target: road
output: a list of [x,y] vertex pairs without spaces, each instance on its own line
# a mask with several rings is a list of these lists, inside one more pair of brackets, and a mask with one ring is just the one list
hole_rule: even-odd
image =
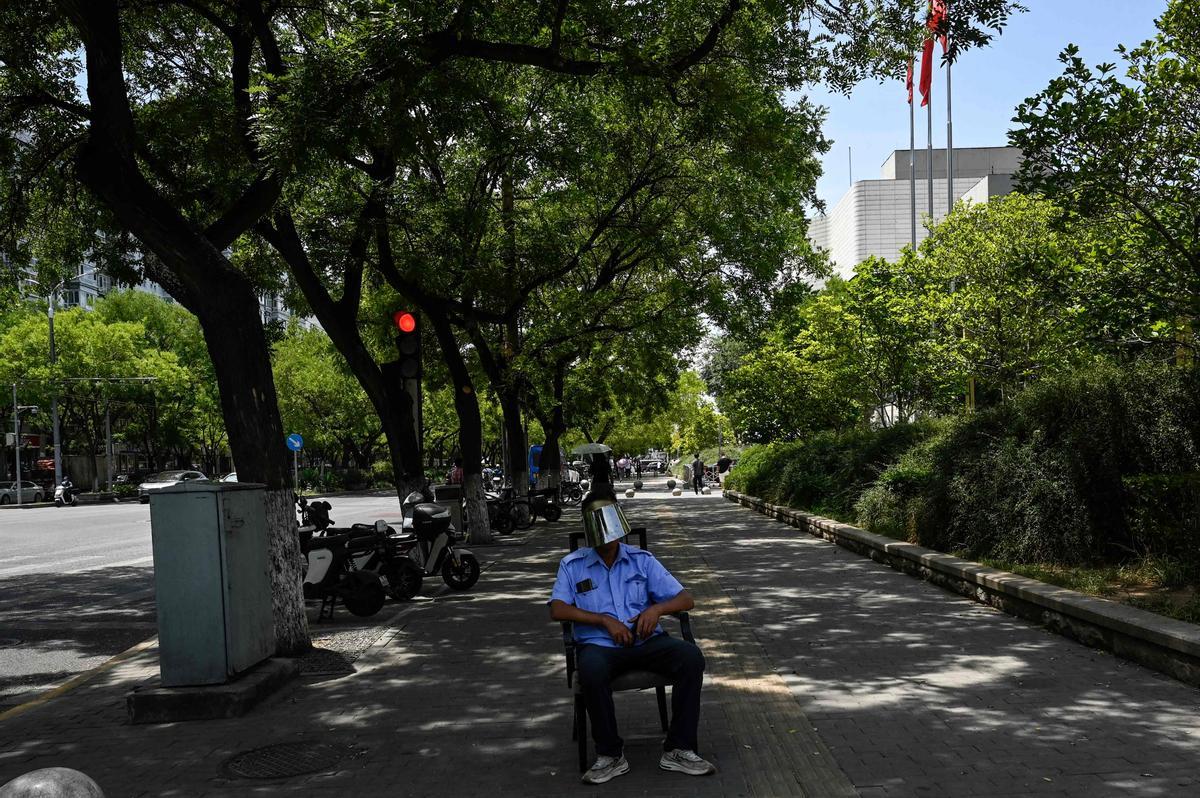
[[[156,633],[153,567],[149,505],[123,503],[62,508],[48,507],[0,510],[0,629],[0,712],[99,664]],[[338,524],[400,519],[399,505],[394,495],[331,497],[332,515]]]

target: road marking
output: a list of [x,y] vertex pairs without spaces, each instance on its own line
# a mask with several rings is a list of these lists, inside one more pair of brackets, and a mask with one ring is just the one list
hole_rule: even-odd
[[129,648],[97,666],[76,676],[55,688],[40,694],[31,700],[16,706],[0,714],[0,723],[15,717],[50,701],[84,684],[102,673],[112,669],[122,662],[149,648],[157,643],[157,635]]
[[137,559],[108,563],[71,570],[58,572],[64,575],[73,574],[102,569],[144,565],[153,563],[153,556],[146,556]]
[[153,563],[152,555],[124,561],[100,563],[63,571],[59,566],[63,564],[80,563],[92,560],[103,559],[104,555],[84,555],[64,560],[45,563],[47,570],[37,570],[39,564],[33,563],[28,563],[24,565],[0,569],[0,577],[41,573],[68,575],[109,568],[135,566]]

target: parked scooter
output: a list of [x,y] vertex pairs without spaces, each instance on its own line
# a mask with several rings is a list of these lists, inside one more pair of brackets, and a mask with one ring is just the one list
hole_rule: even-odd
[[54,503],[56,507],[62,507],[65,505],[76,506],[78,502],[78,491],[69,479],[64,479],[62,483],[56,486],[54,496]]
[[333,527],[330,502],[320,500],[309,502],[302,496],[297,499],[301,515],[302,530],[310,526],[309,536],[347,535],[346,547],[352,569],[373,572],[383,580],[387,594],[398,600],[409,600],[417,594],[422,586],[423,572],[411,558],[409,552],[416,539],[410,534],[400,537],[383,519],[371,524],[354,524],[348,528]]
[[399,535],[382,519],[372,524],[354,524],[350,529],[336,529],[332,531],[349,534],[347,546],[355,569],[376,573],[383,580],[387,594],[397,600],[410,600],[420,591],[424,575],[423,571],[410,555],[415,539],[412,535]]
[[406,533],[411,532],[411,538],[407,534],[401,541],[407,538],[408,556],[420,569],[425,577],[440,573],[445,583],[454,590],[467,590],[478,581],[481,569],[477,558],[470,552],[454,545],[460,534],[452,525],[449,510],[436,504],[427,502],[421,492],[413,492],[408,495],[402,504],[403,528]]
[[[323,534],[316,537],[317,525],[313,523],[314,517],[313,507],[301,497],[297,501],[300,508],[302,522],[298,528],[302,552],[305,557],[305,575],[303,581],[304,599],[321,599],[323,603],[317,619],[332,618],[338,598],[352,614],[361,617],[372,616],[380,610],[386,601],[386,595],[379,574],[369,571],[357,570],[348,544],[353,537],[349,534]],[[313,502],[326,505],[315,513],[318,522],[323,524],[322,533],[329,532],[328,502]]]

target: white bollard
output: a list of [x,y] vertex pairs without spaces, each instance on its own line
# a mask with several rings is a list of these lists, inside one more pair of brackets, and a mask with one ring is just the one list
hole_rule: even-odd
[[672,495],[677,497],[682,495],[682,491],[681,488],[677,487],[672,491]]
[[702,495],[710,495],[711,491],[709,487],[708,486],[704,486],[701,491]]
[[635,495],[635,491],[632,487],[625,490],[625,496],[628,498],[633,498]]

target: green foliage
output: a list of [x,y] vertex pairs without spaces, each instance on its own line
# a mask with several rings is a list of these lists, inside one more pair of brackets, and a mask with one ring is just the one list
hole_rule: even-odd
[[940,550],[1015,561],[1071,564],[1118,561],[1129,555],[1193,556],[1196,492],[1191,474],[1200,467],[1200,378],[1189,372],[1142,364],[1125,370],[1104,365],[1038,384],[1001,407],[943,423],[938,434],[900,459],[858,502],[857,519],[872,530],[903,537]]
[[842,433],[822,432],[802,441],[753,446],[744,451],[727,482],[730,488],[777,503],[798,507],[843,518],[850,517],[859,498],[903,453],[932,434],[936,426],[930,423],[896,425],[876,431],[853,430]]
[[381,426],[371,403],[324,332],[319,329],[310,329],[295,324],[275,349],[274,373],[279,395],[280,412],[286,428],[304,435],[307,453],[338,463],[350,460],[363,469],[370,468],[382,438]]
[[1025,160],[1018,178],[1023,188],[1044,194],[1069,211],[1070,219],[1098,227],[1096,247],[1115,261],[1098,285],[1103,300],[1097,309],[1126,328],[1122,336],[1140,344],[1169,349],[1178,337],[1193,348],[1195,331],[1178,319],[1195,317],[1200,309],[1200,212],[1196,206],[1200,190],[1200,78],[1200,23],[1191,0],[1173,0],[1158,22],[1158,36],[1134,48],[1117,48],[1125,66],[1123,76],[1112,62],[1088,68],[1071,45],[1060,55],[1064,73],[1017,109],[1016,120],[1020,126],[1010,133],[1011,142],[1022,149]]

